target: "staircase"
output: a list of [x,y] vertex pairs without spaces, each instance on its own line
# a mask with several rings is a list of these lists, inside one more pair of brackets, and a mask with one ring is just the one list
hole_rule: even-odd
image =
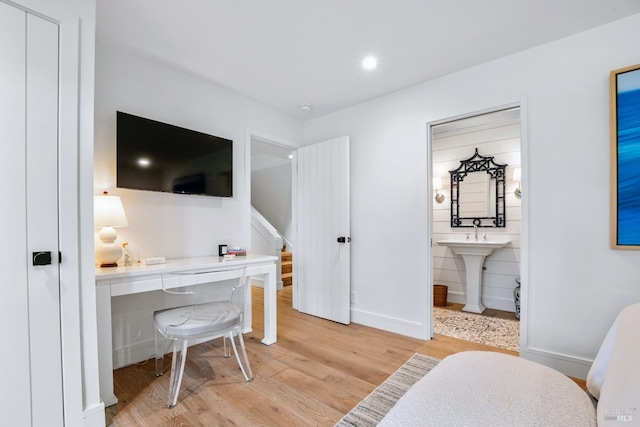
[[292,267],[293,263],[292,258],[292,252],[283,250],[281,256],[282,261],[281,264],[281,269],[283,286],[287,286],[292,285],[292,280],[293,276]]

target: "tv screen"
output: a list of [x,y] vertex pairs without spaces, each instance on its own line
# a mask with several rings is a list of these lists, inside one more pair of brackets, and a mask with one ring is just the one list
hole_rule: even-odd
[[232,197],[232,141],[222,138],[117,111],[117,187],[130,189],[223,197]]

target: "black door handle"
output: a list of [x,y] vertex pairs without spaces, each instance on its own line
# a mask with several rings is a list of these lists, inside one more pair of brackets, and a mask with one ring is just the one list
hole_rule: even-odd
[[32,262],[34,266],[50,265],[52,263],[51,252],[49,251],[40,251],[38,252],[33,252],[32,255]]
[[344,237],[342,236],[337,238],[337,242],[340,243],[350,242],[351,240],[351,238],[349,237]]

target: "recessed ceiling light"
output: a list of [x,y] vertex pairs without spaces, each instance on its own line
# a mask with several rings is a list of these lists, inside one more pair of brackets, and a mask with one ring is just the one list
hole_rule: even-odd
[[139,166],[144,167],[148,167],[150,164],[151,163],[149,159],[147,158],[139,158],[137,162]]
[[377,58],[373,56],[367,56],[362,62],[362,67],[366,70],[372,70],[376,68],[377,66]]
[[311,111],[312,107],[310,104],[301,104],[299,107],[302,111],[307,112]]

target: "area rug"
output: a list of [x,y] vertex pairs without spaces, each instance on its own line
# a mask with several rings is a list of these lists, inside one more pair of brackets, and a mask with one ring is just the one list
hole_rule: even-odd
[[439,334],[474,342],[519,352],[519,331],[520,323],[515,320],[504,319],[485,316],[477,314],[457,311],[434,307],[434,332]]
[[438,364],[439,359],[432,358],[427,356],[416,353],[394,373],[339,421],[335,427],[363,427],[376,426],[401,397],[406,393],[406,391],[434,367]]

